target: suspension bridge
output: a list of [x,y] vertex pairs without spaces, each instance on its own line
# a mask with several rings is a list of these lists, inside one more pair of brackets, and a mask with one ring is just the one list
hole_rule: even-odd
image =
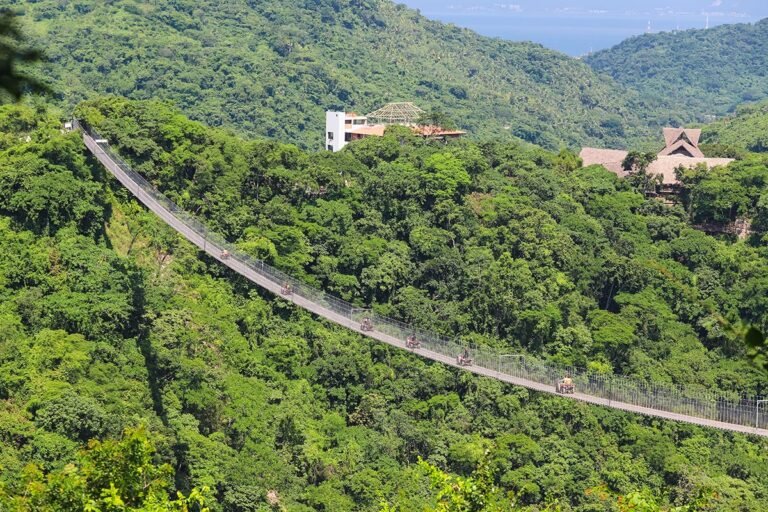
[[[121,159],[110,147],[108,141],[91,129],[76,123],[76,127],[81,129],[86,147],[103,166],[144,205],[184,237],[211,257],[257,285],[324,319],[384,343],[443,364],[533,390],[623,411],[724,430],[768,437],[768,400],[741,397],[695,388],[648,382],[630,377],[606,375],[575,368],[555,365],[524,354],[506,354],[484,347],[468,346],[427,331],[358,307],[310,286],[242,252],[171,201]],[[576,385],[574,394],[561,395],[555,391],[555,382],[568,373]],[[461,364],[458,357],[467,348],[472,359],[471,365]],[[408,342],[409,336],[418,340],[418,347]]]

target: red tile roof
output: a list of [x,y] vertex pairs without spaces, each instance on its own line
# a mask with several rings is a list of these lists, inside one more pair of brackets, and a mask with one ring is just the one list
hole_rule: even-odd
[[[464,135],[467,132],[459,130],[445,130],[437,126],[417,126],[411,128],[415,134],[427,137],[447,137]],[[347,130],[348,133],[363,136],[383,136],[388,125],[380,124],[376,124],[374,125],[364,125],[351,128]]]
[[466,134],[466,131],[456,130],[447,130],[435,125],[420,125],[420,126],[411,127],[415,133],[422,136],[429,137],[458,136]]
[[365,136],[383,136],[387,125],[362,125],[346,131],[349,133]]

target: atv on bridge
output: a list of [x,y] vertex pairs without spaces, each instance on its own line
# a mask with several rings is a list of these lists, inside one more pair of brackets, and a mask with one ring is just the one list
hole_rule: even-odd
[[562,394],[573,394],[575,391],[575,387],[573,381],[570,376],[566,376],[566,377],[557,381],[555,387],[557,393]]
[[406,342],[406,347],[410,349],[417,349],[421,346],[415,335],[412,334],[407,337]]
[[472,359],[470,356],[468,349],[464,349],[463,353],[458,355],[457,358],[457,364],[460,366],[471,366],[472,364]]

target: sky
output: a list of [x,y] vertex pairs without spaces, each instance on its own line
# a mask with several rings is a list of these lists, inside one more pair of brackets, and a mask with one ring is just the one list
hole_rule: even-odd
[[485,35],[518,41],[533,41],[574,56],[579,56],[615,45],[629,37],[647,32],[669,31],[711,27],[725,23],[752,23],[768,17],[768,0],[396,0],[420,11],[425,16],[472,29]]

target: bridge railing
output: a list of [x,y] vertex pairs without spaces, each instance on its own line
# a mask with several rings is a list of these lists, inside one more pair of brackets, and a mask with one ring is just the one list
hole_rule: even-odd
[[228,257],[280,287],[290,287],[290,294],[298,296],[354,322],[361,322],[366,316],[370,319],[374,330],[405,342],[407,336],[414,335],[423,348],[453,359],[465,349],[469,350],[473,364],[502,374],[554,387],[557,380],[569,374],[572,378],[577,392],[606,400],[721,422],[759,428],[768,428],[768,403],[763,404],[753,397],[742,397],[691,386],[683,386],[670,383],[653,383],[638,378],[605,374],[576,367],[565,366],[542,360],[528,354],[507,354],[491,348],[464,343],[457,338],[451,339],[425,329],[390,318],[352,304],[305,283],[240,250],[189,213],[181,209],[116,154],[105,140],[92,128],[80,126],[129,179],[131,191],[140,199],[142,194],[155,201],[182,223],[187,233],[197,237],[204,249],[230,253]]

